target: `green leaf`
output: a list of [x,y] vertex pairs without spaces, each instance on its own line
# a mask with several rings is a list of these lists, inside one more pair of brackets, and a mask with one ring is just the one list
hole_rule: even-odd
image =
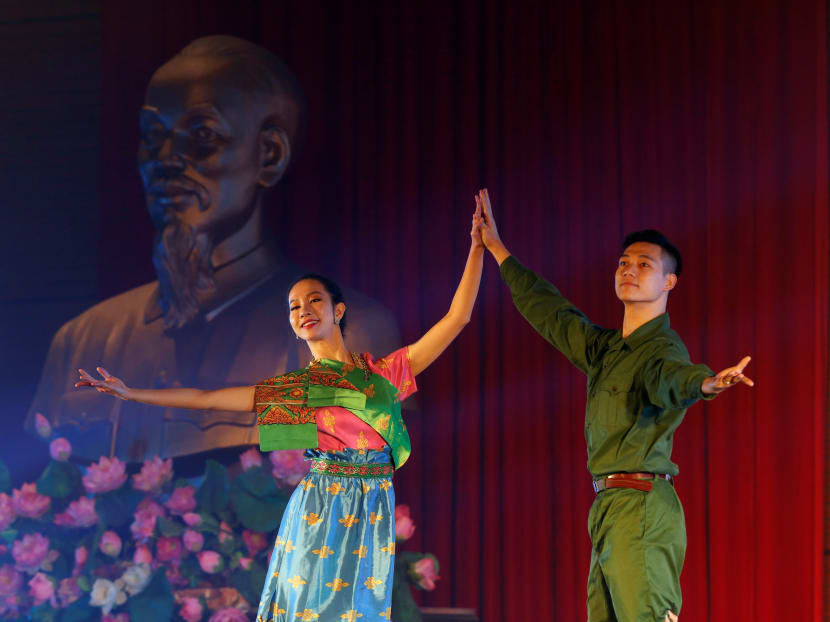
[[211,533],[215,534],[219,532],[220,526],[219,520],[211,514],[203,513],[198,513],[201,518],[201,523],[190,528],[198,531]]
[[30,613],[32,620],[36,622],[55,622],[57,611],[46,603],[33,608]]
[[206,466],[205,480],[200,486],[195,495],[201,512],[217,514],[226,508],[228,503],[230,486],[226,467],[214,460],[208,460]]
[[63,499],[78,496],[81,489],[81,473],[77,466],[69,462],[51,460],[37,482],[37,491],[52,498]]
[[392,597],[391,618],[397,622],[421,622],[423,619],[419,610],[413,598],[409,583],[402,581],[394,586]]
[[0,532],[0,537],[5,541],[10,544],[16,539],[19,532],[15,529],[7,529],[1,533]]
[[88,599],[83,594],[79,599],[61,611],[59,618],[59,622],[96,622],[100,620],[101,614],[100,610],[89,606]]
[[11,485],[10,474],[9,470],[5,464],[0,460],[0,493],[6,493],[10,491]]
[[223,541],[219,542],[218,547],[220,552],[226,556],[232,556],[237,547],[237,539],[232,536],[226,536]]
[[268,532],[278,527],[287,503],[287,498],[277,487],[272,476],[261,469],[251,469],[239,475],[234,481],[231,490],[231,504],[241,523],[248,529],[261,532]]
[[143,493],[132,489],[126,486],[123,486],[117,490],[95,496],[95,509],[102,523],[108,526],[122,526],[132,521],[134,513],[138,504],[143,497]]
[[159,622],[169,622],[173,616],[174,600],[164,569],[160,568],[154,573],[145,589],[141,593],[127,600],[126,606],[131,620]]
[[165,517],[158,517],[156,523],[158,531],[165,537],[179,537],[185,532],[185,526],[177,522]]
[[82,574],[78,577],[77,582],[78,586],[85,592],[90,592],[92,587],[87,576]]
[[255,603],[259,601],[266,576],[267,571],[265,567],[253,561],[250,570],[238,568],[231,574],[230,579],[231,585],[236,588],[249,603]]

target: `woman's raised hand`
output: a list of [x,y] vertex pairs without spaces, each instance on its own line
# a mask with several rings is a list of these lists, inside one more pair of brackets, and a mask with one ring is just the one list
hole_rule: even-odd
[[129,389],[122,380],[113,376],[102,367],[97,367],[96,369],[103,379],[100,380],[93,377],[83,369],[79,369],[80,377],[79,381],[74,384],[76,388],[87,386],[93,388],[99,392],[111,395],[119,398],[123,400],[128,400]]
[[472,246],[476,248],[484,246],[481,234],[480,228],[483,223],[482,208],[479,193],[480,195],[481,191],[475,196],[476,208],[473,215],[472,222],[472,228],[470,233],[472,241]]

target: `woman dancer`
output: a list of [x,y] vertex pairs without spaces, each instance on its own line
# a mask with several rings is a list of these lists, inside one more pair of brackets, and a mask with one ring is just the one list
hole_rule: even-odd
[[308,620],[390,620],[395,547],[393,471],[403,465],[410,453],[410,440],[401,416],[400,402],[416,391],[414,377],[429,366],[469,322],[481,278],[483,247],[479,230],[484,190],[478,192],[471,234],[472,242],[465,269],[447,314],[416,342],[380,359],[347,351],[344,345],[346,304],[337,285],[321,275],[307,275],[294,282],[288,294],[290,324],[298,338],[306,341],[314,357],[308,367],[262,381],[256,385],[208,391],[187,388],[155,390],[130,388],[103,368],[97,368],[102,379],[95,379],[82,369],[77,387],[88,386],[123,399],[168,407],[257,413],[262,451],[304,448],[313,466],[292,495],[282,519],[258,609],[257,622]]

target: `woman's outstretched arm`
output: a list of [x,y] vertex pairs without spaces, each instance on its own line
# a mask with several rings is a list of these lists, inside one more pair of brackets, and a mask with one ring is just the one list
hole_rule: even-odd
[[100,392],[129,401],[134,401],[151,405],[174,408],[244,412],[252,412],[254,408],[254,386],[233,387],[214,390],[203,390],[187,388],[157,389],[138,389],[127,387],[123,381],[112,375],[101,367],[96,368],[102,379],[96,379],[82,369],[79,370],[80,380],[75,384],[75,388],[87,386],[95,389]]
[[409,360],[413,375],[417,375],[431,364],[450,344],[470,320],[471,314],[478,292],[481,278],[484,247],[479,229],[482,223],[482,202],[486,191],[481,189],[476,197],[476,204],[471,233],[471,246],[465,268],[448,313],[431,328],[416,343],[409,345]]

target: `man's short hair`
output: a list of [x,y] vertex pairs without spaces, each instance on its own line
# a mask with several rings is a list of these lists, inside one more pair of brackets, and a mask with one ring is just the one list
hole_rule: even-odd
[[623,251],[631,245],[637,242],[644,242],[654,244],[660,246],[663,251],[663,264],[665,273],[673,273],[678,276],[682,273],[682,258],[680,252],[668,239],[662,232],[652,229],[647,229],[630,233],[625,238],[622,245]]

